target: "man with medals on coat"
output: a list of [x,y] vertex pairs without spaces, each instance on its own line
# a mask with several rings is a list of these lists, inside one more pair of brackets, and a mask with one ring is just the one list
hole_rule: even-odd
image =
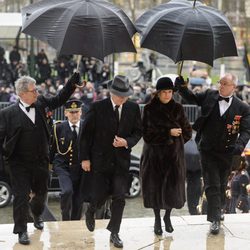
[[214,234],[218,234],[220,230],[220,221],[225,219],[222,209],[225,203],[225,192],[227,181],[232,169],[237,168],[240,164],[240,157],[246,145],[250,138],[250,109],[249,105],[243,102],[234,95],[237,85],[237,77],[233,74],[227,73],[218,81],[218,90],[209,89],[203,92],[195,94],[187,88],[187,85],[182,77],[178,77],[175,82],[182,97],[190,104],[195,104],[201,107],[201,116],[194,122],[193,129],[197,131],[196,139],[201,155],[202,172],[204,183],[205,192],[207,200],[207,220],[211,222],[210,233]]
[[52,142],[51,151],[53,169],[54,173],[58,176],[61,192],[60,196],[61,198],[60,203],[62,219],[63,221],[72,220],[80,220],[82,212],[82,204],[80,194],[81,177],[83,171],[80,164],[78,155],[78,151],[79,139],[81,134],[82,128],[82,122],[81,118],[82,112],[82,101],[75,99],[73,99],[66,102],[64,114],[67,119],[66,121],[55,123],[53,130]]

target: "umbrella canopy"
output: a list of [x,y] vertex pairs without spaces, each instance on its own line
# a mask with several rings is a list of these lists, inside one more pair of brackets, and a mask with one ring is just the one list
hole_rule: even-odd
[[197,1],[195,7],[193,1],[181,0],[174,0],[157,6],[149,10],[136,20],[136,27],[141,36],[141,47],[151,49],[170,57],[175,63],[185,60],[191,60],[203,62],[213,66],[213,60],[222,57],[233,56],[237,56],[237,51],[233,34],[228,21],[224,15],[214,8],[206,6]]
[[89,57],[94,57],[103,60],[104,57],[112,53],[121,52],[136,52],[131,38],[136,31],[135,27],[125,13],[118,7],[104,0],[44,0],[30,5],[22,9],[22,32],[31,35],[38,39],[46,42],[58,51],[59,54],[74,54],[83,55]]

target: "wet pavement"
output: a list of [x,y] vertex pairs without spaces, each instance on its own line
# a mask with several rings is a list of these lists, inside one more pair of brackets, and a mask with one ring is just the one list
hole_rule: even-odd
[[[234,215],[226,215],[225,220],[222,224],[220,233],[217,235],[212,235],[208,233],[209,229],[209,224],[206,220],[206,216],[176,216],[170,217],[175,231],[171,234],[164,232],[162,236],[155,236],[153,230],[154,219],[146,217],[144,218],[125,218],[122,223],[120,232],[120,236],[124,244],[124,250],[220,250],[237,250],[241,249],[250,250],[250,214],[236,214]],[[96,220],[96,228],[94,232],[89,232],[86,227],[84,220],[79,221],[57,222],[45,222],[44,231],[36,230],[32,224],[28,224],[28,232],[32,243],[28,246],[18,244],[16,235],[12,234],[12,225],[0,224],[0,249],[3,250],[68,250],[115,250],[114,246],[109,241],[110,234],[106,228],[109,220]]]

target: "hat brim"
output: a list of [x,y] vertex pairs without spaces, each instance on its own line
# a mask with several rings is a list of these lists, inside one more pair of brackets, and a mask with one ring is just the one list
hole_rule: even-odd
[[111,80],[107,82],[107,86],[109,91],[113,94],[117,96],[126,97],[133,95],[134,92],[132,87],[130,86],[129,85],[129,90],[126,92],[121,92],[116,90],[112,88],[111,83],[112,85],[112,80]]
[[72,112],[76,111],[80,111],[81,110],[81,106],[80,108],[70,108],[64,110],[66,111],[71,112],[74,111]]

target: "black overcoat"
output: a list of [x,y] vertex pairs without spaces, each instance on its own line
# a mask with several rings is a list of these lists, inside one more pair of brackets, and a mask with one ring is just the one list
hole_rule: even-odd
[[[116,171],[117,173],[128,174],[130,163],[130,155],[131,149],[141,139],[141,117],[138,104],[128,101],[123,105],[118,132],[117,130],[115,114],[113,108],[110,98],[108,98],[101,101],[95,102],[87,113],[84,121],[83,128],[82,137],[80,141],[80,160],[91,160],[91,167],[93,171],[105,173]],[[116,135],[127,140],[128,148],[123,147],[121,148],[117,148],[113,147],[113,141]]]
[[[144,145],[141,160],[141,167],[140,171],[142,183],[142,189],[144,204],[145,207],[150,208],[158,208],[162,209],[177,208],[183,207],[185,200],[185,172],[186,174],[184,155],[184,143],[190,139],[192,135],[192,129],[186,117],[182,106],[173,100],[166,104],[162,104],[156,96],[152,101],[152,102],[145,106],[143,116],[143,133]],[[182,136],[178,137],[174,137],[170,135],[170,128],[182,128]]]

